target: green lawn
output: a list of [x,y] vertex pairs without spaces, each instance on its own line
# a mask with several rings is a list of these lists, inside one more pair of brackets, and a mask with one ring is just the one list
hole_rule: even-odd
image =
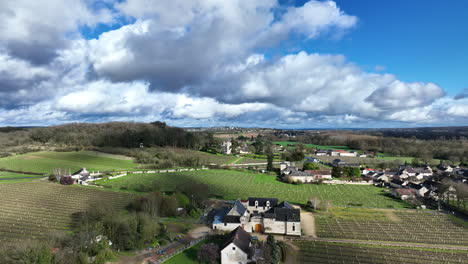
[[41,178],[44,176],[33,175],[21,174],[8,172],[0,171],[0,184],[6,183],[23,182],[27,182],[31,181],[35,179]]
[[[380,156],[374,157],[377,159],[390,161],[391,160],[399,160],[403,162],[407,162],[410,163],[413,161],[414,157],[408,157],[396,156],[378,155]],[[431,163],[430,161],[431,164],[436,165],[440,163],[440,160],[438,159],[433,159]]]
[[162,186],[164,191],[173,191],[177,185],[183,184],[190,180],[208,184],[212,195],[226,199],[245,199],[249,197],[276,197],[290,202],[304,204],[310,196],[317,196],[325,200],[331,200],[333,205],[340,206],[355,206],[385,208],[404,208],[408,206],[407,204],[387,196],[382,188],[370,186],[344,185],[293,185],[277,181],[275,176],[271,175],[259,174],[247,171],[227,170],[205,170],[199,171],[170,173],[148,174],[136,174],[111,180],[104,180],[98,181],[99,184],[107,186],[115,190],[126,189],[131,190],[135,187],[142,184],[147,185],[155,181],[159,181]]
[[198,264],[197,257],[197,253],[201,246],[206,243],[206,240],[205,240],[184,251],[173,257],[167,261],[163,263],[170,264]]
[[87,168],[90,171],[100,171],[127,170],[136,168],[137,164],[130,160],[117,155],[113,155],[89,151],[82,151],[78,152],[35,152],[22,155],[13,156],[0,159],[0,168],[3,168],[16,171],[46,173],[52,173],[54,168],[69,168],[73,172],[83,167]]

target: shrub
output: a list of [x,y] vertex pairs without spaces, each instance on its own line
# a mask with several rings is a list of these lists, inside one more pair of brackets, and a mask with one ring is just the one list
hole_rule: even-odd
[[[60,182],[61,184],[66,185],[72,185],[74,183],[74,179],[70,176],[63,176],[62,178],[61,176]],[[50,177],[49,178],[50,180]]]

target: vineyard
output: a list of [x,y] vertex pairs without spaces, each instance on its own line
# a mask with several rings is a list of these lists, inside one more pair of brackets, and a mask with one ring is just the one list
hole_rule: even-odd
[[52,173],[54,168],[69,168],[72,172],[84,167],[91,171],[108,171],[128,169],[134,169],[137,165],[133,161],[120,156],[88,151],[82,151],[78,152],[35,152],[22,155],[13,156],[0,159],[0,168],[17,171],[27,172],[48,173]]
[[357,206],[387,208],[404,208],[410,205],[387,196],[383,189],[371,186],[343,185],[294,185],[281,182],[276,179],[276,176],[264,174],[259,174],[247,171],[225,170],[204,170],[198,171],[169,173],[149,174],[133,174],[117,179],[99,181],[99,184],[112,188],[115,190],[126,189],[130,190],[134,187],[142,184],[146,185],[156,180],[160,182],[164,190],[169,191],[173,190],[177,185],[186,183],[188,179],[194,181],[209,185],[212,194],[218,197],[226,199],[248,198],[249,196],[270,197],[274,197],[291,202],[304,204],[310,196],[316,196],[324,200],[331,200],[333,205],[338,206]]
[[297,241],[296,244],[300,249],[297,259],[297,263],[347,263],[392,264],[439,264],[444,263],[448,264],[457,263],[468,263],[468,252],[464,251],[455,251],[401,247],[391,247],[370,245],[356,244],[333,243],[312,241]]
[[88,207],[93,205],[97,201],[110,204],[116,209],[123,209],[134,195],[123,193],[119,193],[75,186],[65,186],[47,182],[37,181],[30,183],[16,183],[0,185],[0,192],[2,200],[0,204],[0,243],[6,241],[18,239],[39,239],[45,236],[50,232],[55,231],[70,231],[74,220],[72,214],[85,211]]
[[328,213],[324,213],[316,214],[316,221],[317,235],[322,238],[333,238],[378,241],[393,241],[432,244],[440,244],[468,246],[468,227],[458,222],[453,221],[451,218],[444,214],[432,211],[394,210],[375,210],[365,209],[360,211],[356,209],[349,208],[347,209],[334,208]]

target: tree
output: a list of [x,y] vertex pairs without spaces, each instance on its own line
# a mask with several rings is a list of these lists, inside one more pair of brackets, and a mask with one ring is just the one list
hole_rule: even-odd
[[308,200],[308,205],[309,205],[315,210],[317,210],[320,204],[320,199],[317,197],[310,197]]
[[274,155],[271,144],[272,143],[268,144],[266,148],[265,153],[267,157],[267,166],[266,170],[269,171],[274,171],[273,162],[274,158]]
[[275,264],[279,263],[281,255],[280,249],[273,235],[272,234],[268,234],[266,243],[264,247],[264,263],[268,263]]
[[219,250],[219,246],[213,243],[209,243],[201,246],[197,253],[197,258],[199,262],[206,263],[214,264],[217,263],[220,258]]
[[232,139],[231,142],[231,147],[230,145],[231,150],[231,154],[235,155],[239,154],[239,151],[240,145],[239,141]]
[[304,163],[303,166],[303,170],[320,170],[320,167],[316,164],[312,162],[306,162],[308,163]]

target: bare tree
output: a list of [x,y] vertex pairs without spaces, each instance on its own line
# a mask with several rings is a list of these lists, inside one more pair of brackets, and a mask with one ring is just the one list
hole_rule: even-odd
[[314,210],[317,210],[319,207],[321,201],[320,200],[318,197],[310,197],[308,200],[308,202]]
[[60,183],[61,182],[61,178],[64,176],[70,176],[71,172],[70,174],[70,169],[68,169],[68,175],[67,173],[67,169],[61,168],[54,168],[53,171],[53,173],[57,181],[58,182]]

